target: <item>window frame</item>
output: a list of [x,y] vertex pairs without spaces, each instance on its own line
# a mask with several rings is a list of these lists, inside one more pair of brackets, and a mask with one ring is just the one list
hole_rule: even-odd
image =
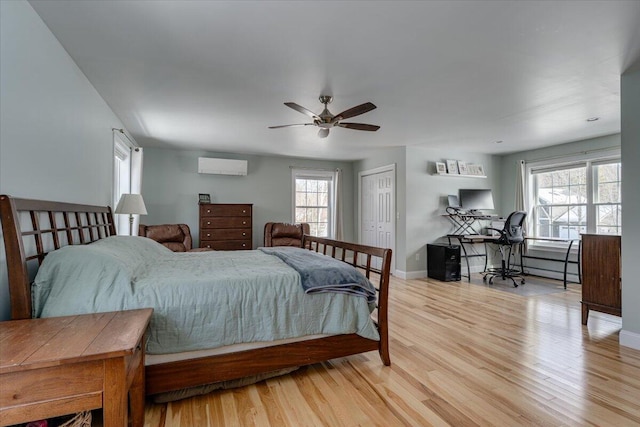
[[329,189],[327,210],[327,228],[328,226],[327,235],[328,238],[334,238],[335,234],[335,216],[336,190],[335,186],[336,180],[336,172],[333,170],[295,168],[291,168],[291,195],[292,199],[291,208],[291,222],[296,224],[296,179],[309,179],[324,180],[328,182]]
[[[582,166],[586,167],[586,194],[587,198],[586,209],[586,233],[593,233],[597,232],[596,217],[596,210],[598,205],[595,201],[596,181],[595,166],[614,163],[621,163],[621,155],[620,148],[609,148],[611,149],[596,150],[573,155],[557,157],[526,163],[525,183],[526,193],[526,209],[530,215],[531,220],[527,220],[529,235],[535,237],[533,233],[537,219],[535,215],[536,197],[535,174],[544,171],[548,172]],[[527,243],[531,249],[538,249],[553,252],[557,251],[566,253],[566,243],[532,240]],[[578,252],[578,245],[574,245],[571,250],[572,254]],[[619,206],[622,207],[622,199]]]

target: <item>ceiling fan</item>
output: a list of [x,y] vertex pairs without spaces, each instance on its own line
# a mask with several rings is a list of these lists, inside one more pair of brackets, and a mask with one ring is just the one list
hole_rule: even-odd
[[325,105],[324,109],[320,114],[316,114],[309,110],[293,102],[284,102],[285,105],[295,110],[308,116],[313,119],[313,123],[292,124],[276,126],[270,126],[269,129],[274,129],[287,127],[308,126],[316,126],[320,128],[318,132],[318,137],[322,138],[326,138],[329,134],[330,129],[336,126],[355,130],[376,131],[381,127],[376,125],[358,123],[342,122],[342,120],[357,116],[368,112],[377,108],[373,103],[369,102],[353,107],[335,115],[329,112],[327,105],[333,101],[333,96],[321,95],[318,100]]

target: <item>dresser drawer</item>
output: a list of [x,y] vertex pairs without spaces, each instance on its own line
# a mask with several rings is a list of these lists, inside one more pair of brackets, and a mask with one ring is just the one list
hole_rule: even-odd
[[251,229],[230,228],[228,229],[208,229],[200,231],[200,240],[204,241],[209,240],[219,241],[220,240],[243,240],[250,239],[252,235]]
[[251,217],[252,213],[252,205],[242,204],[233,205],[235,204],[207,204],[203,205],[200,205],[200,217]]
[[209,240],[201,240],[200,247],[205,248],[210,248],[216,250],[248,250],[252,249],[252,240],[221,240],[217,241]]
[[246,228],[251,230],[252,226],[251,218],[241,217],[217,217],[213,218],[202,218],[200,222],[200,229],[221,228]]

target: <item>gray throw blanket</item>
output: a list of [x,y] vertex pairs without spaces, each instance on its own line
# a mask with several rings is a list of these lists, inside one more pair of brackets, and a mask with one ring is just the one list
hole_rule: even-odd
[[368,303],[376,303],[376,290],[366,277],[354,267],[344,262],[319,253],[296,247],[263,247],[259,249],[265,253],[276,256],[298,272],[301,277],[301,284],[306,293],[332,292],[350,294],[365,297]]

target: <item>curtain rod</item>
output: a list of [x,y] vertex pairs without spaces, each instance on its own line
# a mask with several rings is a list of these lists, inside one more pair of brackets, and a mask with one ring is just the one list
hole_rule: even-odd
[[292,166],[292,165],[288,167],[291,169],[309,170],[322,171],[333,171],[331,172],[337,171],[341,171],[341,169],[339,168],[320,168],[308,167]]
[[113,132],[117,132],[116,131],[120,133],[125,137],[134,145],[135,151],[139,151],[139,147],[137,143],[128,136],[124,131],[124,129],[120,128],[113,128],[111,129]]
[[571,153],[540,158],[527,160],[522,160],[526,163],[531,163],[549,160],[560,159],[566,158],[578,155],[586,155],[599,152],[608,151],[620,150],[621,146],[610,146],[612,147],[607,147]]

